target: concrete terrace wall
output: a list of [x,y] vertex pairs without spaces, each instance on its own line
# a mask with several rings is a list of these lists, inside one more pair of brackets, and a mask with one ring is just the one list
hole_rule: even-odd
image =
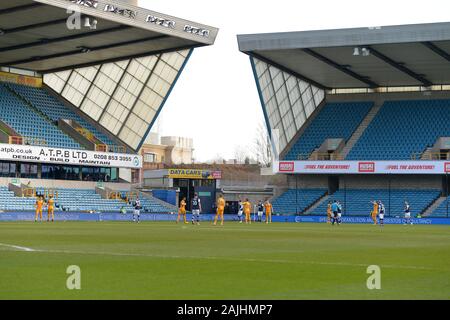
[[389,187],[389,179],[392,189],[442,189],[442,176],[420,175],[391,175],[390,177],[386,175],[382,176],[360,175],[348,175],[340,178],[340,188],[343,189],[345,184],[347,189],[380,189]]
[[[345,187],[348,189],[385,189],[389,188],[389,179],[392,189],[442,189],[442,176],[438,175],[365,175],[339,175],[339,188],[342,189]],[[296,180],[299,188],[322,188],[327,189],[329,175],[287,175],[289,189],[290,188],[296,188]]]
[[311,189],[316,188],[327,189],[328,187],[328,176],[326,175],[289,175],[288,178],[288,184],[289,188],[295,189],[296,187],[296,179],[298,188],[307,188]]

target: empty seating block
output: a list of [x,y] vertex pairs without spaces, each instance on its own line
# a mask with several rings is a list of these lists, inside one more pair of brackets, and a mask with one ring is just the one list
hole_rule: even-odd
[[[163,202],[149,198],[145,197],[140,197],[141,206],[142,208],[141,212],[152,213],[169,213],[173,211],[170,206],[170,204],[164,205]],[[125,191],[121,191],[123,197],[126,197],[125,196],[127,192]],[[134,199],[131,204],[132,206],[134,202]]]
[[430,216],[433,217],[447,217],[447,207],[448,205],[448,210],[450,213],[450,197],[448,197],[445,201],[440,204],[432,213]]
[[275,214],[293,214],[300,213],[310,206],[326,193],[326,189],[290,189],[284,193],[273,201],[273,209]]
[[311,154],[316,148],[320,147],[325,140],[329,138],[342,138],[348,140],[373,106],[373,102],[354,102],[350,103],[328,103],[311,123],[289,151],[285,157],[285,160],[298,160],[299,155]]
[[[123,201],[110,199],[104,199],[92,189],[57,189],[58,195],[55,201],[60,210],[64,208],[69,211],[80,211],[119,212],[123,206],[128,212],[131,212],[132,207]],[[37,193],[43,193],[44,189],[36,189]]]
[[27,198],[15,197],[13,192],[8,190],[8,187],[0,186],[0,210],[11,211],[30,211],[34,210],[35,199],[31,198]]
[[8,85],[17,93],[23,97],[50,118],[55,121],[61,119],[74,120],[83,127],[88,130],[104,143],[110,146],[117,145],[108,136],[101,132],[80,116],[42,89],[13,84]]
[[[87,212],[91,211],[98,212],[117,213],[124,209],[130,214],[133,210],[133,204],[117,199],[104,199],[92,189],[57,189],[58,196],[55,199],[56,211],[66,210],[70,212]],[[0,188],[0,210],[11,211],[34,211],[36,198],[31,198],[15,197],[13,192],[9,191],[8,188],[4,186]],[[170,205],[165,206],[163,203],[149,198],[141,198],[142,213],[167,213],[171,212]],[[44,188],[36,188],[37,194],[44,194]]]
[[345,191],[341,190],[336,192],[320,205],[312,211],[311,215],[326,215],[328,201],[339,200],[343,206],[343,215],[352,215],[367,216],[371,213],[373,206],[370,202],[374,200],[381,200],[385,206],[386,214],[393,216],[403,215],[404,211],[404,201],[407,200],[411,207],[411,212],[413,216],[420,214],[435,200],[440,196],[440,190],[420,190],[392,189],[389,197],[389,190],[385,189],[369,189],[363,190],[349,189]]
[[412,155],[418,153],[423,153],[427,147],[431,147],[439,137],[450,136],[450,100],[420,100],[418,101],[396,101],[386,102],[381,108],[377,115],[354,146],[348,155],[346,160],[410,160]]
[[7,124],[24,137],[33,138],[30,144],[62,148],[83,149],[80,145],[70,137],[65,134],[54,125],[39,115],[32,109],[7,89],[0,83],[0,119]]

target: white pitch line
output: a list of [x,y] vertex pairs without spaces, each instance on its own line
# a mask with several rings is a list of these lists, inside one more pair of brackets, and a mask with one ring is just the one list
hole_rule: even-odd
[[20,246],[12,245],[8,244],[0,243],[0,246],[11,248],[22,251],[30,252],[34,252],[37,250],[33,250],[35,249]]

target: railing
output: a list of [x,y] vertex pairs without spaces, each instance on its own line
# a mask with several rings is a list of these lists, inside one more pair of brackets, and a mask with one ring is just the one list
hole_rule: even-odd
[[25,188],[23,189],[22,190],[22,197],[34,197],[36,196],[36,192],[35,188]]
[[7,124],[0,120],[0,142],[2,143],[15,144],[23,144],[23,138],[12,128]]
[[88,130],[84,128],[80,127],[76,127],[75,130],[90,141],[93,142],[94,142],[93,140],[95,139],[94,135]]
[[119,191],[112,191],[107,194],[108,199],[120,200],[128,203],[130,201],[134,200],[138,197],[139,193],[137,192],[127,192],[125,195],[125,197],[121,197],[123,193]]
[[114,145],[107,145],[103,143],[99,143],[101,142],[92,132],[85,128],[81,126],[75,121],[72,120],[72,126],[74,126],[76,131],[93,143],[95,143],[95,150],[101,152],[123,153],[126,153],[126,149],[124,146]]
[[47,200],[51,195],[55,200],[58,199],[58,191],[55,189],[45,189],[44,192],[44,196]]
[[126,153],[126,148],[124,146],[114,145],[109,145],[107,146],[108,152],[117,153]]
[[310,154],[299,154],[297,158],[297,160],[301,160],[306,161],[310,160],[311,161],[337,161],[344,160],[342,155],[338,153],[314,153]]
[[47,141],[45,139],[33,137],[23,137],[23,144],[30,145],[39,145],[44,146],[48,145]]
[[102,152],[107,152],[107,146],[104,144],[96,144],[95,147],[95,151]]
[[138,192],[127,192],[126,195],[126,200],[127,202],[131,200],[132,202],[132,200],[136,200],[139,194]]
[[116,191],[113,191],[109,192],[107,198],[108,196],[108,199],[116,200],[115,199],[126,201],[122,198],[121,192]]
[[[22,197],[24,197],[33,198],[37,196],[37,188],[31,188],[27,187],[22,189]],[[40,195],[44,196],[44,198],[48,199],[51,195],[56,201],[56,198],[57,200],[59,195],[57,190],[55,189],[44,189],[43,191],[43,195],[41,192]]]
[[433,152],[429,153],[413,153],[411,156],[411,160],[450,160],[450,152],[444,153],[440,152],[436,153],[437,152]]
[[9,139],[9,144],[23,145],[22,144],[24,143],[24,139],[20,136],[10,136]]

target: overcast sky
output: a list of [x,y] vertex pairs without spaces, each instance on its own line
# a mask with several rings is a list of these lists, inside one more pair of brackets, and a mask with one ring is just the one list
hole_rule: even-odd
[[204,161],[219,155],[226,159],[232,159],[236,145],[251,147],[254,140],[256,125],[264,120],[248,57],[238,51],[236,34],[313,30],[358,27],[365,27],[420,23],[443,22],[450,21],[450,0],[378,0],[374,1],[356,0],[194,0],[140,0],[138,6],[220,28],[219,35],[214,46],[196,49],[161,113],[160,130],[161,135],[174,135],[194,138],[195,155],[196,161]]

